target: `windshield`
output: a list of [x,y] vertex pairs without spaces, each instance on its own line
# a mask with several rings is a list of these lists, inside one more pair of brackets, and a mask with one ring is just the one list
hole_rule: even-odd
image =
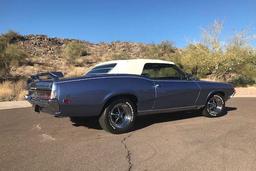
[[111,63],[113,64],[109,64],[97,66],[90,70],[86,75],[90,75],[101,74],[105,74],[111,71],[116,65],[116,63]]

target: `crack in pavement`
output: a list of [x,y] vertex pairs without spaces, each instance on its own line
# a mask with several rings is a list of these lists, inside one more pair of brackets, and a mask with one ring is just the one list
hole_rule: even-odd
[[131,152],[128,147],[126,143],[127,139],[130,137],[131,137],[132,134],[127,135],[129,136],[124,137],[121,141],[122,145],[123,144],[126,151],[127,152],[126,159],[128,163],[128,167],[129,165],[128,170],[128,171],[132,171],[131,170],[133,166],[131,159]]

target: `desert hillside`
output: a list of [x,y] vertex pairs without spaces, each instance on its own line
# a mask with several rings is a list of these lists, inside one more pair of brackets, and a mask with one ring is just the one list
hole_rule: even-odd
[[[99,62],[109,60],[117,59],[140,58],[155,58],[153,57],[149,57],[148,51],[157,45],[149,45],[140,43],[122,42],[102,43],[94,44],[89,42],[71,39],[50,38],[45,35],[27,35],[18,37],[13,43],[18,46],[17,47],[27,53],[27,56],[24,60],[26,61],[24,65],[15,66],[11,69],[10,76],[22,76],[26,77],[34,73],[57,70],[63,72],[67,76],[74,76],[82,74],[90,67],[94,65]],[[179,51],[175,48],[173,48],[169,42],[163,42],[161,46],[167,46],[172,50],[169,50],[168,55],[177,53]]]
[[62,71],[66,77],[81,76],[91,67],[97,63],[109,60],[139,58],[149,58],[173,61],[187,72],[191,73],[200,78],[230,82],[237,86],[241,86],[254,85],[256,81],[256,52],[255,47],[251,46],[247,41],[247,37],[234,35],[234,38],[227,44],[223,45],[219,39],[210,34],[205,36],[202,42],[188,44],[185,48],[180,49],[176,47],[168,41],[164,41],[158,44],[150,44],[127,42],[122,42],[118,41],[109,43],[92,43],[85,41],[71,39],[55,38],[51,38],[45,35],[21,35],[15,32],[10,31],[0,36],[0,101],[22,99],[25,93],[26,84],[26,80],[29,76],[40,72],[55,71]]

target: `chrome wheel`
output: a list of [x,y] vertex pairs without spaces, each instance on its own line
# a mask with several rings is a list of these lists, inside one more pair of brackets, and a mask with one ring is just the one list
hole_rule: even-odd
[[127,102],[125,103],[119,103],[114,106],[113,107],[110,111],[109,118],[110,124],[114,129],[118,128],[121,129],[127,127],[133,120],[134,112],[132,106]]
[[217,95],[212,96],[209,100],[208,100],[206,108],[208,113],[212,116],[217,116],[222,113],[224,105],[224,102],[221,96]]

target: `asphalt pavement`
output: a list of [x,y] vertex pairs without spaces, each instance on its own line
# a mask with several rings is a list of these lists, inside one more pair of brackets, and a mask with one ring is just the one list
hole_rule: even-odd
[[166,114],[161,114],[139,117],[136,124],[135,130],[126,134],[114,135],[101,130],[96,118],[90,118],[71,121],[69,118],[57,118],[44,113],[34,113],[31,107],[20,109],[0,110],[0,170],[105,170],[103,171],[112,170],[122,171],[135,170],[196,170],[194,171],[203,170],[243,170],[256,170],[256,98],[235,98],[227,102],[228,112],[225,116],[216,118],[209,118],[203,117],[197,112],[185,112]]

